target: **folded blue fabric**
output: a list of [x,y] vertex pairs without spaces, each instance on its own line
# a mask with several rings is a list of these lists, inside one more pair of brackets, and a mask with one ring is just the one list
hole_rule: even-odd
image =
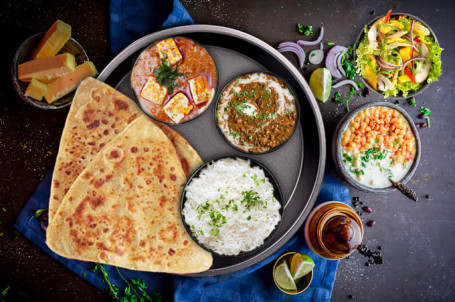
[[[143,279],[150,290],[156,290],[177,301],[318,301],[329,301],[335,280],[338,261],[329,261],[316,256],[306,245],[302,227],[294,237],[290,240],[277,252],[263,261],[243,270],[230,274],[211,277],[188,277],[165,274],[140,272],[123,269],[118,269],[126,279]],[[161,24],[161,28],[194,23],[192,19],[178,0],[174,0],[173,7],[169,8],[164,5],[159,5],[154,1],[138,0],[134,1],[118,0],[111,0],[111,46],[114,54],[137,38],[157,30],[160,26],[151,18],[167,16],[166,9],[172,12]],[[100,289],[105,289],[106,285],[99,273],[92,273],[94,263],[72,260],[61,257],[49,250],[45,243],[45,232],[36,219],[30,219],[38,209],[48,208],[52,173],[51,169],[47,174],[37,189],[28,201],[18,217],[15,226],[23,235],[72,271]],[[308,254],[315,262],[314,276],[311,286],[302,294],[293,296],[282,293],[274,284],[272,276],[272,268],[275,259],[288,251],[296,251]],[[316,205],[322,202],[333,200],[340,201],[350,204],[350,196],[347,188],[336,181],[333,177],[326,175]],[[115,267],[105,265],[105,269],[108,274],[112,283],[122,289],[126,285],[117,272]]]
[[[302,227],[297,234],[278,251],[263,261],[243,270],[230,274],[211,277],[193,277],[175,276],[164,274],[140,272],[123,269],[119,269],[123,276],[128,279],[143,279],[150,290],[157,290],[169,297],[173,296],[175,301],[228,301],[329,301],[336,275],[336,271],[339,261],[326,260],[315,255],[308,247],[305,241]],[[47,174],[37,189],[28,201],[18,217],[15,226],[23,235],[72,271],[100,289],[105,289],[106,285],[103,281],[100,274],[91,272],[95,263],[67,259],[52,252],[45,243],[45,233],[37,219],[30,219],[34,214],[36,210],[48,207],[52,174],[52,169]],[[296,251],[308,254],[315,262],[314,276],[311,286],[304,293],[294,296],[287,295],[278,290],[274,284],[272,277],[273,261],[283,253]],[[347,188],[332,177],[326,174],[316,205],[322,202],[333,200],[340,201],[350,204],[350,196]],[[120,288],[124,288],[125,284],[116,271],[116,267],[104,266],[112,282]]]
[[153,32],[160,28],[166,28],[175,26],[188,25],[194,23],[192,19],[179,0],[169,1],[125,0],[111,0],[110,7],[110,19],[111,51],[114,56],[129,44],[137,39]]

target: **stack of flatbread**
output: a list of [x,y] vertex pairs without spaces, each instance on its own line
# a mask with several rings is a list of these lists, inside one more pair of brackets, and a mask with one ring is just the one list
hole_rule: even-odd
[[140,111],[134,102],[111,87],[92,78],[88,78],[79,86],[70,109],[61,140],[52,182],[49,210],[49,224],[46,241],[50,249],[64,257],[113,265],[135,270],[183,274],[200,272],[209,269],[212,264],[212,255],[197,245],[185,231],[179,212],[180,195],[188,175],[202,163],[199,156],[183,137],[165,125],[154,123]]

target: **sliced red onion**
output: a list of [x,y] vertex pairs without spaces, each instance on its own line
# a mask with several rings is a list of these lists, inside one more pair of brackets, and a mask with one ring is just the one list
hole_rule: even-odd
[[294,47],[299,44],[296,44],[298,43],[292,42],[288,41],[290,42],[283,42],[278,45],[278,48],[287,47],[287,46]]
[[408,60],[403,63],[403,67],[406,67],[408,64],[409,63],[415,60],[423,60],[427,61],[428,60],[424,57],[415,57],[413,58],[412,58]]
[[346,73],[343,67],[342,66],[341,62],[342,58],[345,54],[347,50],[346,51],[342,51],[336,55],[336,66],[337,68],[341,73],[343,77],[346,76]]
[[389,70],[394,70],[402,67],[401,65],[397,65],[389,63],[383,60],[382,58],[378,57],[377,61],[379,65],[380,65],[382,69]]
[[298,57],[299,63],[300,68],[302,68],[305,60],[306,55],[302,47],[297,44],[298,43],[292,42],[284,42],[280,44],[279,43],[277,50],[282,53],[285,52],[290,52],[294,53]]
[[385,61],[380,57],[377,58],[381,61],[381,63],[387,66],[396,68],[401,67],[401,64],[393,64]]
[[298,44],[302,46],[312,46],[316,45],[321,42],[322,39],[324,34],[324,27],[321,27],[321,29],[319,37],[314,41],[312,41],[298,40],[297,43]]
[[318,50],[313,50],[309,55],[309,59],[310,63],[315,64],[320,64],[323,60],[324,58],[323,45],[324,44],[320,43],[320,49]]
[[41,222],[39,223],[42,229],[46,232],[47,230],[47,226],[46,226],[42,223]]
[[337,45],[330,49],[326,56],[325,63],[326,68],[328,68],[334,78],[342,78],[342,74],[340,72],[337,67],[337,63],[336,59],[338,59],[337,55],[338,55],[342,52],[346,52],[348,49],[346,47]]
[[354,81],[350,80],[343,80],[336,83],[336,84],[331,87],[333,88],[337,88],[347,84],[351,85],[356,89],[354,90],[358,90],[359,89],[357,85]]
[[410,41],[413,48],[417,53],[418,51],[418,50],[414,43],[413,32],[414,23],[414,19],[411,20],[410,33]]

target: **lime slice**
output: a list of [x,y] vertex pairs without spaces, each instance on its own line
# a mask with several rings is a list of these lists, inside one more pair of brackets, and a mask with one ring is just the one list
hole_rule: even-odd
[[295,283],[292,277],[286,261],[283,260],[276,268],[274,272],[275,281],[276,281],[279,286],[283,289],[288,290],[297,290],[296,284]]
[[332,85],[332,77],[330,71],[326,68],[317,68],[312,74],[310,78],[309,85],[313,93],[318,100],[324,103],[327,101],[330,96]]
[[312,271],[315,265],[313,261],[308,255],[299,253],[296,253],[292,258],[291,263],[291,267],[290,272],[292,276],[294,281],[295,281],[306,275]]

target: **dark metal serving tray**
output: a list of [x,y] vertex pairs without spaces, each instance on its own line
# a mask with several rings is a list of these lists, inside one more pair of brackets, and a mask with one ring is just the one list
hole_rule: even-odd
[[[190,25],[163,30],[146,36],[132,43],[113,59],[99,75],[98,79],[116,88],[133,99],[134,95],[130,85],[130,72],[137,57],[142,50],[158,40],[178,35],[193,39],[203,45],[215,60],[219,75],[219,87],[223,87],[233,78],[246,72],[269,71],[280,75],[294,90],[301,107],[300,125],[288,143],[278,150],[264,155],[248,155],[268,167],[278,180],[282,190],[284,209],[281,224],[271,240],[260,249],[253,253],[237,257],[222,257],[214,255],[213,266],[208,270],[193,276],[208,276],[229,273],[251,266],[266,258],[283,246],[299,229],[311,210],[321,187],[326,157],[326,143],[322,118],[315,100],[308,85],[298,70],[283,56],[268,44],[246,33],[226,27],[207,25]],[[200,117],[182,125],[172,127],[188,140],[205,162],[221,156],[240,156],[245,154],[233,149],[223,140],[216,127],[214,101]]]

